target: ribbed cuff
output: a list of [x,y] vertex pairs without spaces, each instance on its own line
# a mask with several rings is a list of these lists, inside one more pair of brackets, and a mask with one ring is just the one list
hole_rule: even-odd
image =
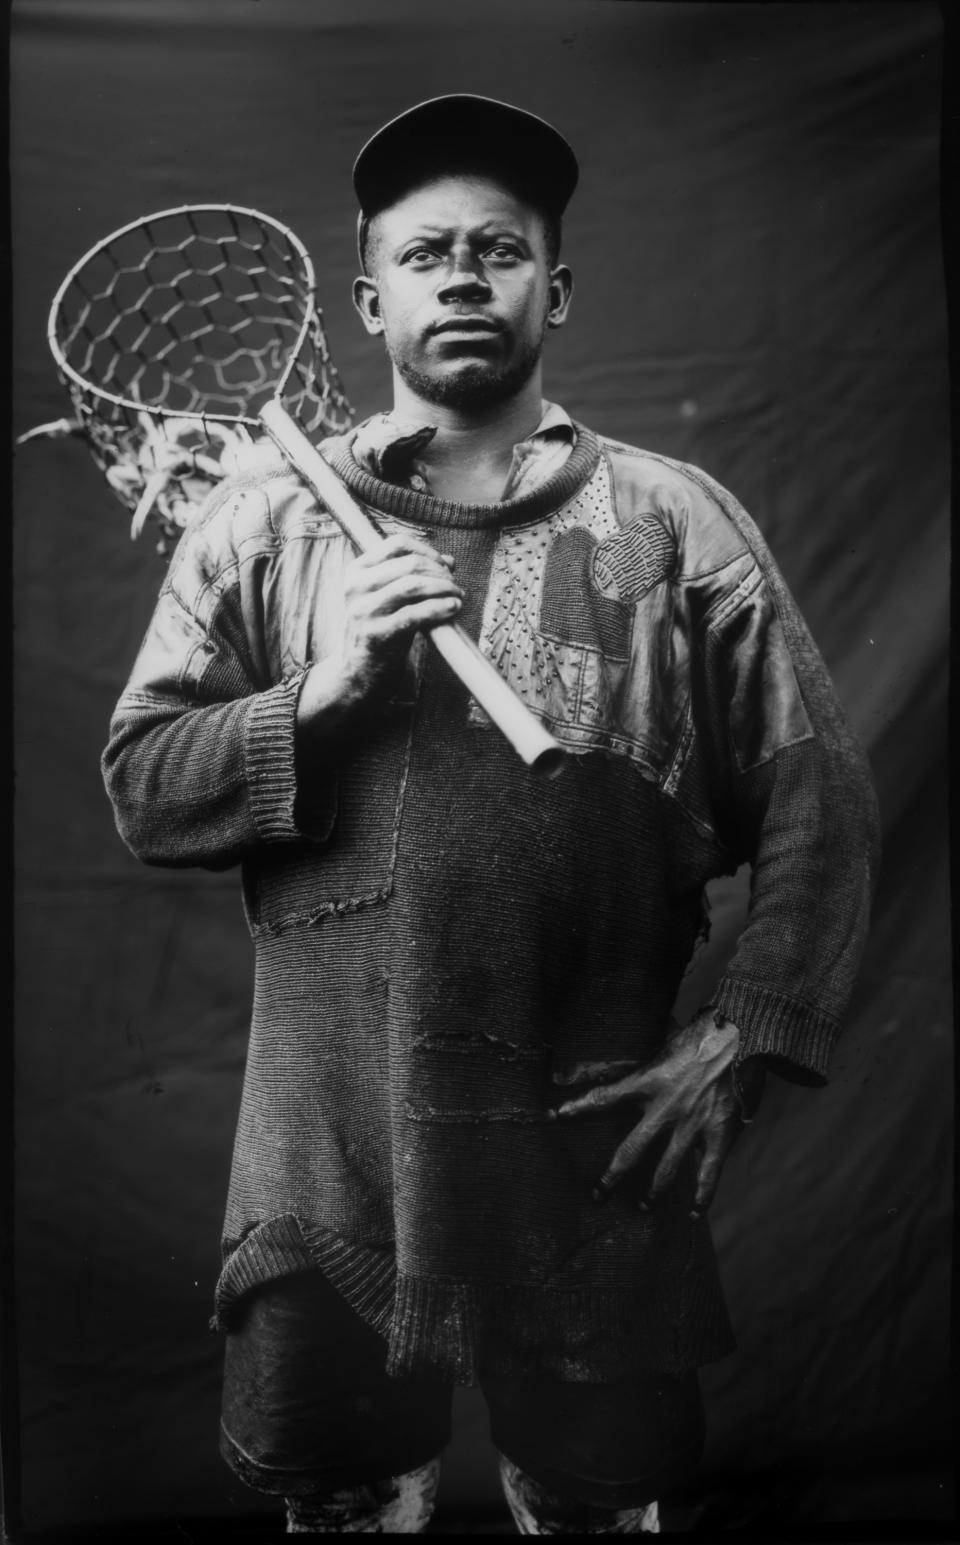
[[285,1214],[256,1226],[227,1258],[215,1290],[215,1313],[210,1327],[217,1330],[229,1329],[233,1308],[249,1290],[263,1282],[314,1266],[313,1258],[294,1214]]
[[353,1244],[330,1230],[301,1221],[302,1236],[316,1265],[356,1313],[377,1333],[386,1336],[389,1332],[393,1316],[396,1282],[396,1266],[393,1243],[386,1246],[372,1246]]
[[319,838],[329,835],[336,809],[336,787],[332,780],[328,798],[318,799],[316,791],[311,791],[311,830],[307,834],[298,827],[295,812],[297,789],[295,754],[296,712],[300,689],[306,672],[301,672],[251,699],[246,727],[245,752],[248,785],[250,789],[253,819],[259,836],[266,842],[296,841],[307,835]]
[[311,1223],[291,1213],[284,1213],[257,1224],[227,1255],[215,1291],[215,1313],[210,1327],[220,1330],[229,1329],[236,1304],[254,1287],[294,1272],[318,1268],[358,1315],[378,1333],[387,1336],[391,1324],[395,1294],[396,1270],[393,1245],[370,1246],[352,1244],[331,1230]]
[[800,1001],[730,976],[724,976],[710,998],[711,1006],[721,1011],[741,1031],[737,1059],[738,1064],[753,1056],[771,1057],[786,1065],[780,1070],[789,1078],[792,1073],[798,1082],[821,1084],[826,1082],[830,1055],[839,1033],[839,1023]]

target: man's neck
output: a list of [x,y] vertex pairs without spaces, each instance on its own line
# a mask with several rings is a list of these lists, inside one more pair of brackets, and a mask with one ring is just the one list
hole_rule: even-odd
[[419,455],[427,468],[431,490],[436,497],[463,503],[494,503],[500,499],[511,468],[514,446],[532,434],[544,413],[539,371],[515,396],[475,414],[427,402],[412,392],[400,378],[395,379],[394,410],[406,420],[437,426],[437,433]]

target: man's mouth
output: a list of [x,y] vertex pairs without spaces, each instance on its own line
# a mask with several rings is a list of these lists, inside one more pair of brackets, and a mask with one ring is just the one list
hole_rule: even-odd
[[501,332],[502,328],[499,323],[483,316],[462,316],[460,317],[449,317],[438,323],[433,324],[429,331],[433,335],[449,333],[474,334],[492,334]]

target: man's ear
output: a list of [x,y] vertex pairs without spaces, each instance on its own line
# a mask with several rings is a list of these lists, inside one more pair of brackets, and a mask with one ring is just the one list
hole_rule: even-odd
[[560,328],[566,320],[571,302],[573,290],[573,278],[571,270],[565,265],[559,265],[551,271],[549,285],[549,307],[547,317],[547,326],[553,328]]
[[380,315],[379,294],[376,282],[368,276],[360,276],[353,282],[352,295],[353,303],[363,322],[366,331],[373,336],[382,335],[384,330],[383,322]]

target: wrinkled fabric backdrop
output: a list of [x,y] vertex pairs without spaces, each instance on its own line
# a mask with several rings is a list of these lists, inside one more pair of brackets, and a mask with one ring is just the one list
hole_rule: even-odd
[[[811,1092],[771,1080],[761,1116],[730,1159],[713,1220],[739,1351],[705,1373],[711,1437],[689,1518],[722,1527],[941,1516],[950,1505],[945,1443],[951,1078],[944,715],[948,560],[946,343],[938,206],[941,17],[933,4],[626,4],[581,0],[471,6],[350,0],[19,0],[12,21],[12,181],[15,282],[15,433],[69,411],[45,347],[46,312],[57,284],[88,246],[128,220],[189,200],[259,206],[294,227],[315,257],[332,350],[359,416],[387,405],[388,369],[348,304],[355,262],[350,162],[375,126],[418,99],[464,89],[513,100],[553,120],[579,151],[583,180],[566,222],[565,255],[579,280],[570,324],[547,344],[546,392],[599,431],[701,465],[738,495],[766,533],[872,758],[883,813],[886,852],[871,941],[829,1088]],[[15,455],[18,915],[16,1118],[18,1318],[23,1518],[33,1531],[130,1521],[247,1517],[275,1507],[233,1482],[216,1453],[220,1343],[207,1326],[244,1057],[252,970],[236,875],[146,870],[122,848],[99,777],[99,752],[164,572],[149,542],[130,544],[127,517],[79,442],[38,441]],[[464,1391],[440,1501],[450,1517],[501,1508],[481,1400]],[[742,909],[743,881],[717,889],[710,949],[685,987],[681,1007],[693,1009],[730,947]]]

